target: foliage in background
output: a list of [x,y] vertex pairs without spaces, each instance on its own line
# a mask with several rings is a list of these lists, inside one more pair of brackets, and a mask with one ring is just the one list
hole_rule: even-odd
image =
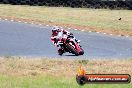
[[122,0],[115,0],[117,1],[113,0],[0,0],[0,3],[10,4],[19,5],[33,5],[37,6],[35,5],[44,6],[42,5],[47,6],[58,6],[67,7],[71,7],[76,8],[74,7],[80,8],[78,7],[85,8],[95,8],[95,9],[99,8],[103,8],[118,9],[132,9],[132,0],[124,0],[126,1]]

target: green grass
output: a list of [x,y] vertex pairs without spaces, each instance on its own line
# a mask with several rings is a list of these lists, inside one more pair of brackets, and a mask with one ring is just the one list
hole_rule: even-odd
[[35,57],[37,58],[29,57],[12,57],[9,56],[5,57],[0,57],[0,88],[132,88],[132,83],[128,84],[87,84],[83,86],[78,85],[75,78],[78,71],[79,66],[82,65],[85,69],[88,74],[130,74],[131,76],[132,72],[132,59],[128,59],[118,60],[119,59],[114,60],[110,59],[104,60],[95,59],[91,60],[82,60],[68,59],[70,60],[64,59],[55,59],[43,58],[45,57],[41,58]]
[[132,84],[131,83],[129,84],[86,84],[83,86],[78,85],[76,82],[75,77],[70,78],[60,77],[56,77],[48,75],[44,75],[32,76],[26,76],[22,77],[12,76],[4,75],[0,74],[0,88],[132,88]]
[[[119,31],[127,32],[127,34],[132,35],[132,11],[128,10],[118,10],[100,9],[96,9],[78,8],[60,7],[54,7],[36,6],[26,6],[10,5],[6,5],[0,4],[0,16],[3,17],[7,17],[18,18],[34,20],[40,21],[45,23],[46,22],[52,23],[55,24],[64,25],[74,27],[81,27],[83,30],[83,28],[87,30],[106,30],[114,33],[116,30],[119,34],[121,32]],[[117,20],[120,18],[122,18],[122,20]]]

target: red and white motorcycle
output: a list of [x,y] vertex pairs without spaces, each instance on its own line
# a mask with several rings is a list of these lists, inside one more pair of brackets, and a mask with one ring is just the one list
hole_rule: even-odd
[[72,36],[63,35],[61,39],[58,41],[58,46],[59,44],[60,48],[58,51],[58,54],[61,55],[66,52],[67,52],[77,55],[75,56],[82,55],[84,54],[84,51],[79,43],[81,42],[78,42],[74,39],[76,38],[70,37]]

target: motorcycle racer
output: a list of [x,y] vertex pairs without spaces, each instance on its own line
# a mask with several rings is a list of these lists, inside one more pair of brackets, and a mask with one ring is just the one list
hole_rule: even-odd
[[[59,44],[58,43],[64,34],[68,36],[69,37],[73,37],[71,38],[75,39],[75,41],[79,43],[81,41],[79,40],[78,40],[74,37],[72,33],[66,30],[64,30],[64,29],[57,26],[54,26],[52,29],[52,33],[51,40],[55,46],[59,47]],[[64,50],[62,50],[61,46],[58,51],[58,52],[62,52],[60,53],[58,54],[61,55],[64,53]]]

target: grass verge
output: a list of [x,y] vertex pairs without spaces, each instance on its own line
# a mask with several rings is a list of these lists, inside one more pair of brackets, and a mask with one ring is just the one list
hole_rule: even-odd
[[1,80],[0,84],[0,88],[115,88],[113,87],[120,88],[132,88],[132,84],[131,83],[129,84],[86,84],[83,86],[79,86],[76,82],[74,77],[67,79],[63,77],[59,77],[59,78],[51,76],[47,76],[43,75],[43,76],[41,75],[37,76],[33,77],[35,76],[18,77],[13,76],[3,75],[1,76],[0,74],[0,80]]
[[[113,60],[93,60],[95,59],[89,60],[82,60],[68,59],[70,60],[62,59],[56,59],[42,58],[14,57],[0,57],[0,68],[1,66],[0,73],[0,88],[78,88],[82,87],[82,86],[80,86],[76,83],[75,76],[80,65],[84,65],[83,66],[87,72],[87,73],[91,74],[95,73],[102,74],[112,74],[110,73],[117,74],[128,74],[132,75],[132,59],[127,59],[117,60],[119,59]],[[121,88],[130,88],[132,87],[132,83],[128,84],[92,84],[84,85],[83,87],[86,88],[90,87],[91,88],[114,88],[112,87]]]
[[[132,21],[132,11],[128,10],[118,10],[100,9],[94,9],[78,8],[60,7],[54,7],[36,6],[28,6],[22,5],[24,6],[18,5],[6,5],[0,4],[0,17],[3,18],[13,19],[17,20],[26,21],[45,24],[54,25],[59,25],[65,27],[69,27],[79,29],[102,32],[117,34],[124,35],[132,35],[132,25],[131,27]],[[122,18],[121,19],[121,20],[118,19]]]

